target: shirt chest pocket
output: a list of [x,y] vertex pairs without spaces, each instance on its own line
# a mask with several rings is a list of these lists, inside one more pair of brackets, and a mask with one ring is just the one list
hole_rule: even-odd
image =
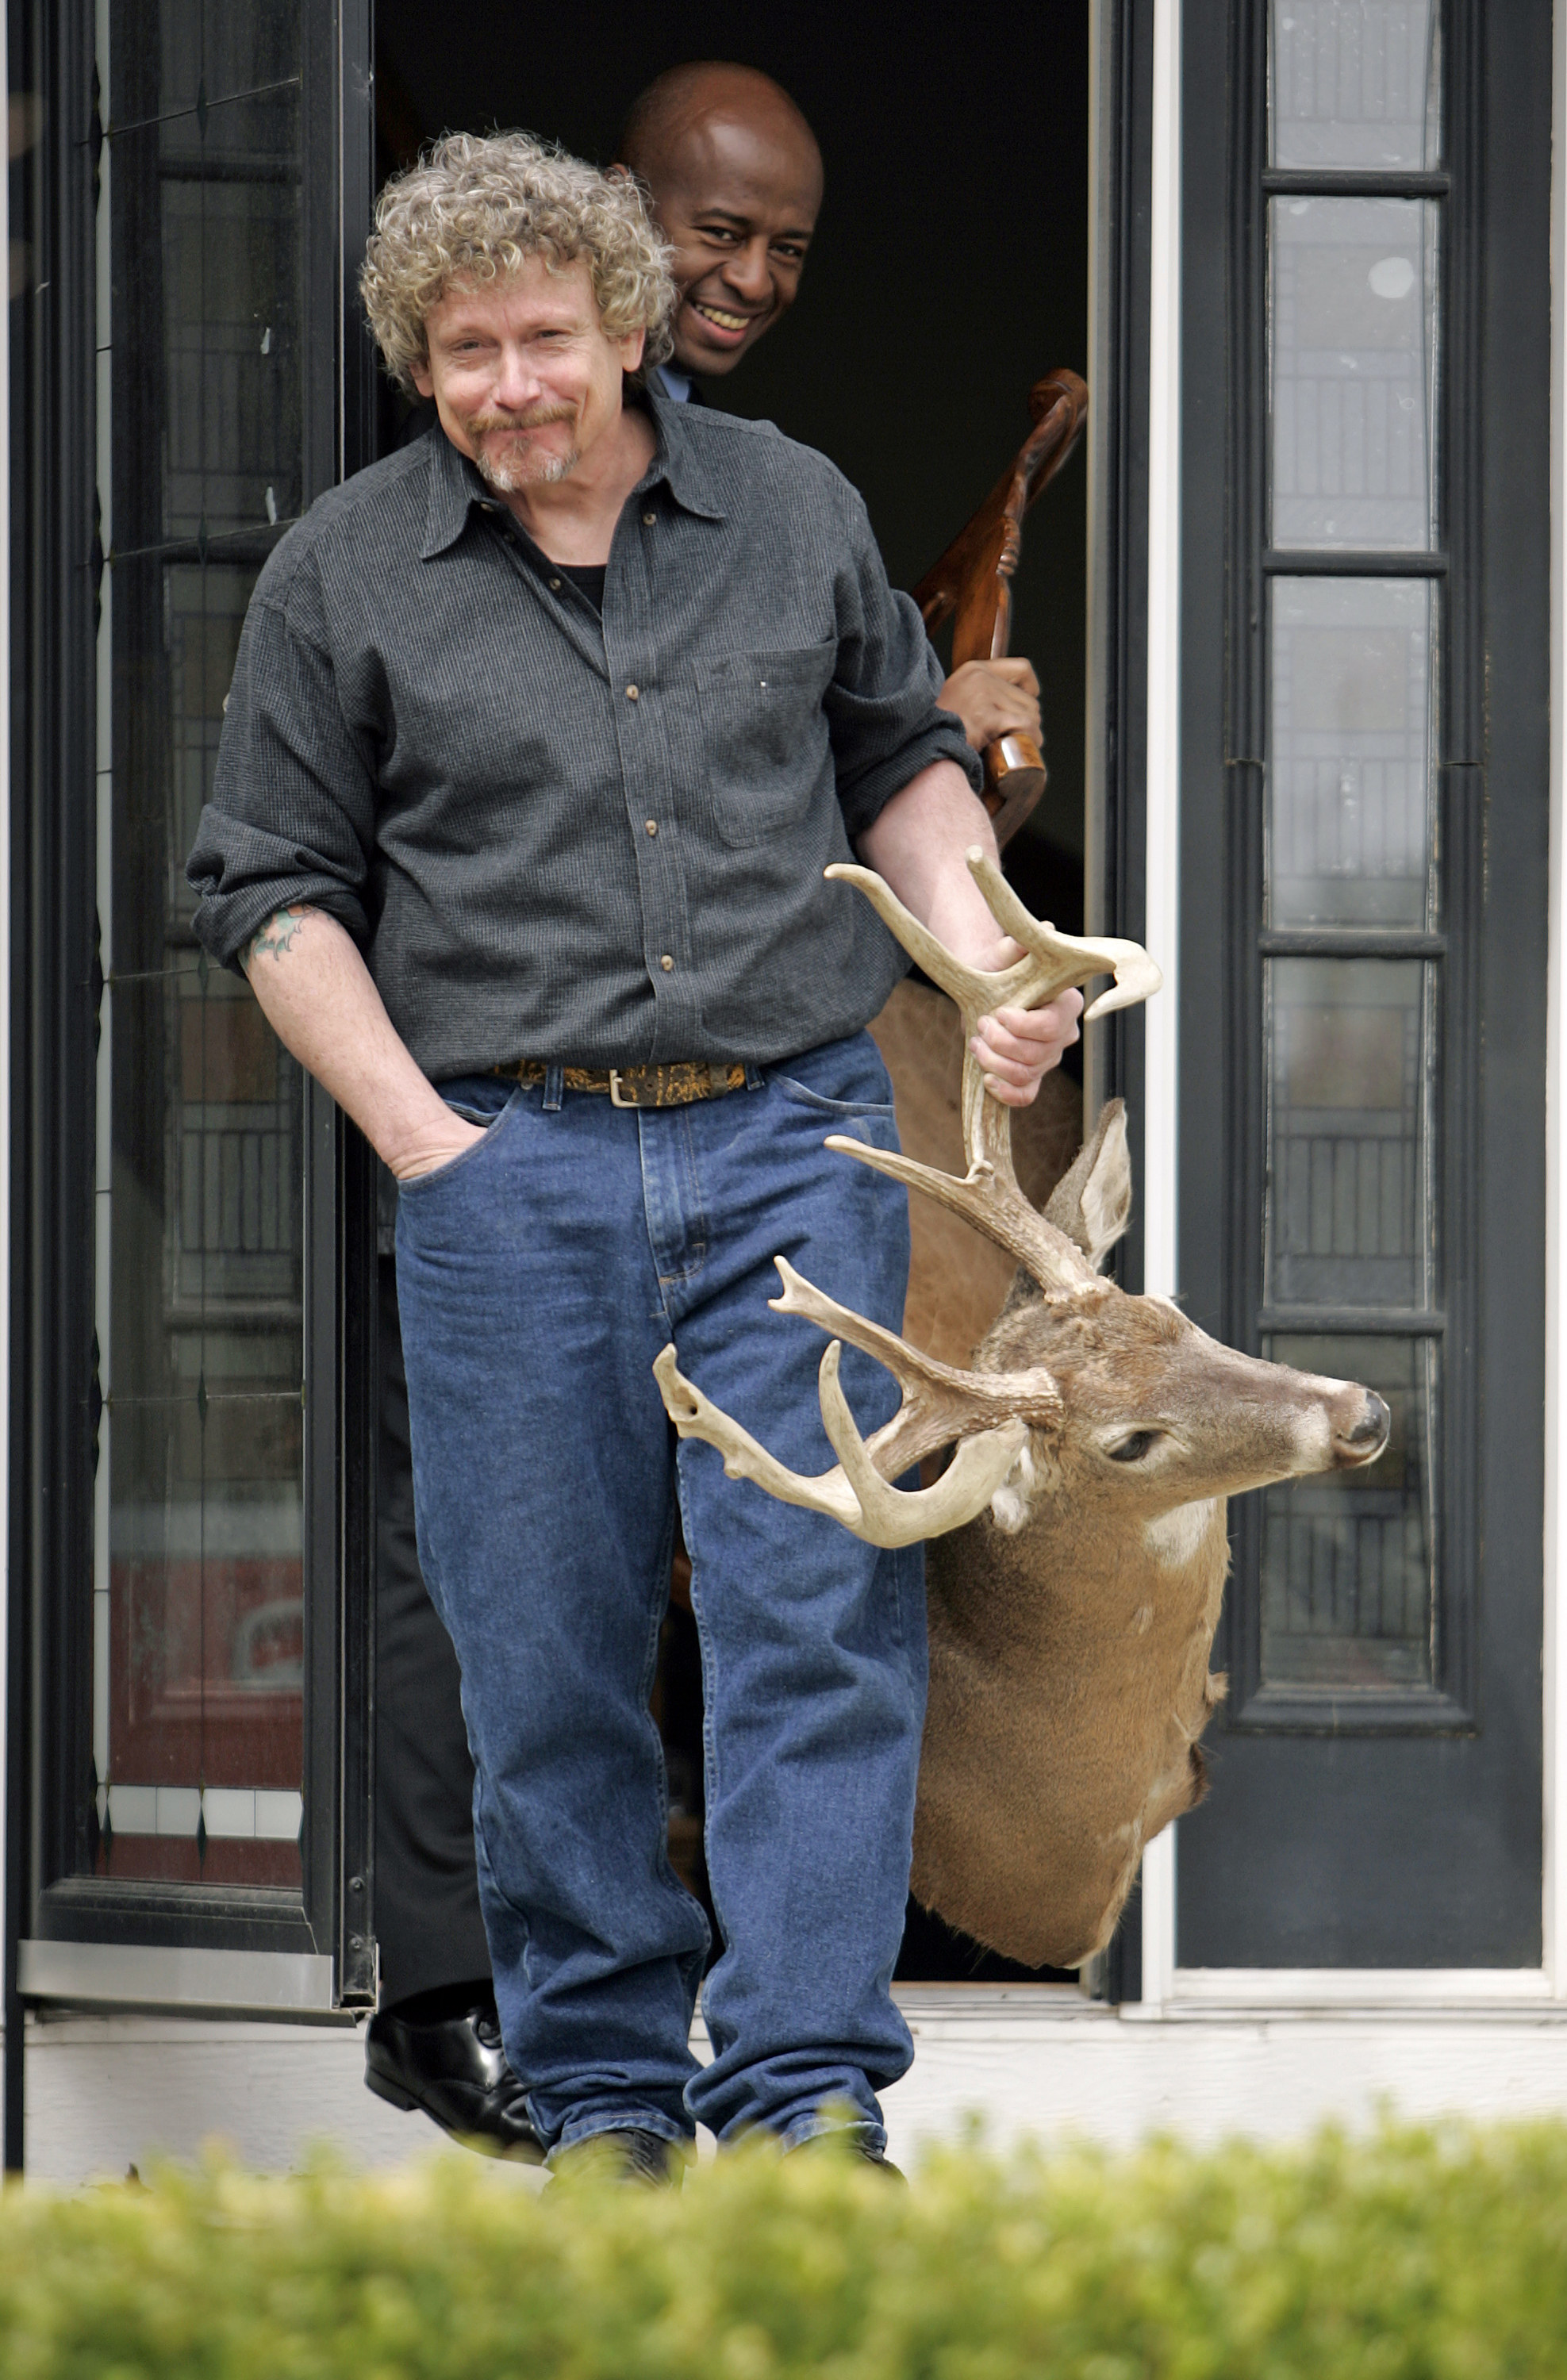
[[707,785],[716,828],[723,840],[735,848],[755,845],[802,820],[822,791],[832,787],[832,755],[822,701],[836,662],[837,644],[829,642],[811,647],[701,657],[695,664]]

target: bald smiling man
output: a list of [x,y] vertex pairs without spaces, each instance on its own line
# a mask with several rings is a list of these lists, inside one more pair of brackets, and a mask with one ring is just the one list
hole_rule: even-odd
[[773,80],[751,67],[700,61],[677,67],[662,75],[635,103],[618,145],[618,159],[641,179],[651,193],[661,229],[674,250],[673,270],[682,300],[673,327],[675,352],[660,375],[671,395],[685,397],[693,375],[726,375],[794,302],[823,196],[823,164],[814,134],[795,103]]
[[[727,375],[795,302],[821,205],[825,179],[819,144],[800,110],[782,87],[758,69],[724,61],[693,61],[664,71],[634,103],[617,145],[616,161],[642,180],[673,257],[673,273],[682,299],[674,324],[674,356],[654,370],[664,392],[678,402],[693,396],[693,380]],[[978,750],[1007,733],[1041,736],[1037,675],[1026,658],[967,663],[946,679],[939,699],[961,720],[967,741]]]

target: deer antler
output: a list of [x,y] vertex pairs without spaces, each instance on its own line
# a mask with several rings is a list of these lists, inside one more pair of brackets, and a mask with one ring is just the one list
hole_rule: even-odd
[[[682,1376],[673,1346],[663,1348],[653,1366],[664,1404],[681,1438],[699,1438],[722,1453],[728,1476],[748,1479],[781,1500],[826,1514],[866,1541],[887,1548],[910,1544],[956,1528],[986,1507],[1012,1469],[1033,1427],[1054,1423],[1062,1406],[1052,1378],[1043,1370],[991,1376],[961,1371],[936,1362],[892,1333],[828,1298],[778,1257],[784,1294],[769,1303],[776,1312],[799,1313],[837,1334],[823,1354],[819,1377],[823,1425],[840,1463],[814,1479],[787,1469]],[[899,1413],[868,1440],[859,1434],[838,1378],[843,1338],[878,1358],[897,1378],[903,1391]],[[890,1483],[921,1458],[956,1439],[961,1440],[951,1464],[929,1489],[901,1491]]]
[[937,1200],[1002,1246],[1047,1290],[1063,1279],[1077,1287],[1095,1278],[1074,1245],[1033,1207],[1016,1182],[1011,1150],[1010,1111],[985,1092],[983,1074],[969,1047],[982,1017],[1004,1007],[1037,1008],[1105,973],[1115,980],[1086,1011],[1086,1022],[1142,1001],[1161,988],[1162,973],[1141,946],[1124,940],[1073,938],[1034,919],[993,863],[976,847],[966,854],[969,868],[999,926],[1024,948],[1024,956],[1005,970],[990,974],[960,962],[905,907],[878,873],[852,864],[834,864],[825,873],[857,886],[912,957],[952,997],[961,1012],[965,1049],[962,1092],[962,1125],[967,1172],[962,1179],[838,1135],[826,1143]]
[[[730,1477],[747,1478],[781,1500],[826,1514],[868,1542],[893,1548],[943,1534],[978,1516],[1003,1483],[1034,1427],[1054,1426],[1062,1407],[1054,1381],[1046,1370],[986,1375],[941,1365],[897,1336],[828,1298],[778,1257],[783,1295],[770,1302],[775,1311],[801,1314],[834,1334],[819,1368],[822,1424],[840,1463],[816,1478],[790,1471],[680,1374],[674,1346],[663,1348],[652,1367],[667,1411],[681,1438],[698,1438],[719,1451]],[[1135,942],[1071,938],[1034,920],[994,866],[976,848],[967,862],[1000,927],[1023,946],[1024,956],[1004,971],[989,973],[963,965],[905,909],[879,875],[855,865],[834,865],[826,873],[858,885],[909,953],[958,1003],[966,1034],[962,1123],[968,1172],[963,1180],[835,1135],[826,1143],[940,1200],[1010,1251],[1045,1288],[1063,1279],[1081,1288],[1099,1281],[1077,1247],[1034,1208],[1016,1182],[1010,1148],[1009,1110],[986,1095],[981,1072],[967,1048],[981,1017],[1005,1006],[1034,1008],[1107,972],[1115,981],[1087,1011],[1089,1019],[1146,998],[1160,986],[1160,969]],[[867,1441],[856,1426],[838,1378],[844,1340],[883,1363],[903,1389],[898,1415]],[[900,1491],[892,1483],[919,1458],[957,1439],[951,1465],[929,1489]]]

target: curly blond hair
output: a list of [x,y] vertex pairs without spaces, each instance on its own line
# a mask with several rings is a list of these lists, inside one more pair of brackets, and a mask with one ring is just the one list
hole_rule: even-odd
[[609,175],[523,132],[448,135],[383,188],[360,276],[360,293],[386,370],[405,392],[416,394],[412,370],[428,362],[427,317],[455,281],[483,283],[516,270],[529,256],[541,255],[551,270],[585,261],[606,335],[618,341],[641,328],[647,334],[644,365],[661,362],[672,350],[670,326],[677,300],[667,249],[651,225],[640,188],[629,175]]

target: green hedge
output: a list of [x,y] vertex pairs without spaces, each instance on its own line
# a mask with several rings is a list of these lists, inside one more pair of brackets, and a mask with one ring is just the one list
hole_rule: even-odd
[[257,2180],[214,2160],[195,2172],[160,2171],[150,2188],[102,2188],[67,2196],[24,2185],[0,2198],[0,2371],[10,2380],[493,2380],[508,2374],[577,2380],[1488,2380],[1567,2373],[1567,2126],[1383,2132],[1366,2142],[1327,2132],[1290,2154],[1232,2145],[1207,2157],[1159,2143],[1128,2159],[1074,2153],[1002,2161],[971,2150],[931,2157],[906,2192],[848,2162],[742,2155],[698,2172],[677,2196],[570,2181],[536,2197],[455,2155],[389,2177],[354,2178],[323,2162],[294,2180]]

